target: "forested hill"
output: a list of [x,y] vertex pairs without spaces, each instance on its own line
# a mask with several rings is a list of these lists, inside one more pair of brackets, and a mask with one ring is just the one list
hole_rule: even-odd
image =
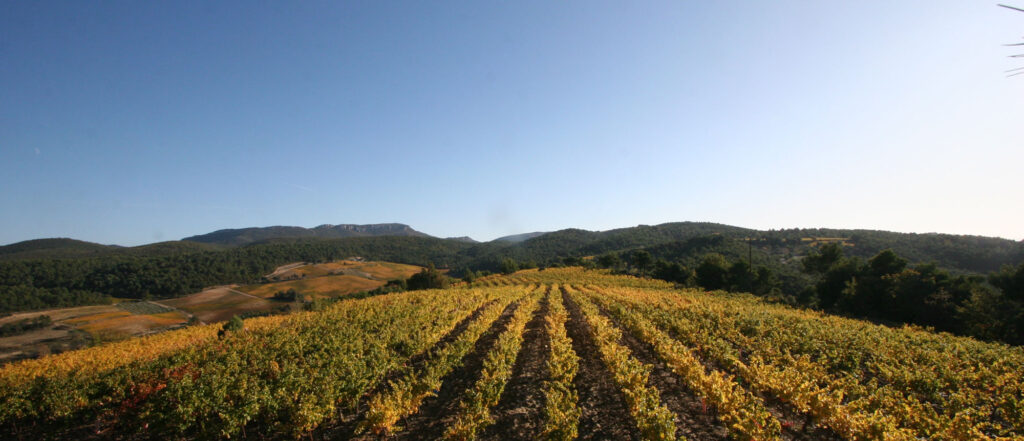
[[[996,271],[1003,265],[1013,265],[1024,261],[1024,243],[1005,239],[977,236],[901,233],[871,230],[793,229],[762,231],[714,223],[681,222],[649,226],[644,225],[598,232],[570,229],[548,233],[516,243],[498,247],[493,243],[482,244],[469,266],[493,270],[506,258],[543,264],[559,258],[594,256],[611,252],[619,253],[648,247],[655,256],[670,260],[684,260],[701,257],[705,253],[737,254],[752,251],[770,260],[786,260],[804,255],[825,243],[841,243],[848,255],[867,259],[888,248],[913,263],[935,263],[940,267],[957,272],[983,272]],[[752,250],[748,250],[748,240]]]
[[394,223],[360,225],[346,224],[336,225],[326,224],[311,228],[288,226],[256,227],[239,229],[225,229],[206,234],[188,237],[182,240],[186,241],[235,246],[249,244],[273,239],[292,238],[319,238],[323,239],[376,236],[404,236],[431,237],[426,234],[412,229],[409,225]]
[[24,241],[0,247],[0,260],[65,259],[73,259],[124,256],[147,257],[155,257],[223,250],[225,246],[195,242],[175,241],[161,242],[133,247],[124,247],[112,245],[105,245],[65,238],[55,238]]
[[544,234],[502,247],[493,247],[486,253],[482,253],[472,265],[484,267],[496,264],[507,257],[519,261],[532,261],[542,264],[549,261],[566,257],[585,257],[611,252],[620,252],[683,240],[703,235],[722,234],[732,237],[740,237],[754,233],[756,231],[721,224],[689,222],[682,222],[648,226],[644,225],[598,232],[576,229],[566,229]]
[[120,247],[106,245],[66,238],[48,238],[46,239],[36,239],[0,246],[0,259],[22,259],[68,257],[81,257],[103,255]]
[[523,233],[500,237],[493,240],[496,242],[508,242],[515,243],[522,242],[529,239],[544,235],[550,232],[531,232],[529,233]]
[[[802,229],[761,231],[711,223],[682,222],[617,229],[600,232],[570,229],[543,234],[520,242],[497,241],[473,243],[457,239],[393,235],[331,239],[317,238],[273,238],[237,247],[188,241],[165,242],[136,247],[116,247],[65,239],[36,240],[0,247],[0,312],[102,302],[110,296],[132,298],[178,296],[215,284],[257,281],[276,266],[297,261],[322,261],[356,256],[417,265],[435,264],[461,276],[469,270],[499,271],[510,260],[519,266],[576,264],[587,258],[614,254],[628,263],[637,250],[645,250],[656,260],[679,264],[693,271],[708,255],[721,255],[729,262],[745,261],[751,255],[755,266],[764,266],[777,273],[783,293],[796,296],[813,282],[801,269],[801,259],[824,244],[841,244],[845,256],[867,259],[888,247],[912,264],[931,263],[955,273],[984,275],[1006,265],[1017,265],[1024,261],[1023,243],[995,238],[933,234],[910,234],[861,230],[824,230]],[[418,231],[400,224],[392,224],[393,231]],[[243,240],[256,239],[253,233]],[[322,230],[337,229],[325,225]]]
[[[223,230],[178,241],[163,242],[135,247],[109,246],[69,239],[43,239],[27,241],[0,247],[0,260],[53,259],[113,257],[151,258],[209,252],[227,252],[234,248],[249,246],[273,247],[287,244],[324,242],[323,246],[348,248],[345,238],[376,237],[380,239],[368,242],[390,249],[391,260],[423,265],[430,262],[417,260],[429,254],[435,264],[455,269],[496,270],[506,258],[545,266],[568,259],[645,249],[656,257],[672,261],[691,261],[711,252],[737,257],[753,254],[757,263],[783,262],[798,258],[826,243],[840,243],[848,256],[868,259],[886,248],[913,263],[934,263],[943,268],[960,273],[983,273],[997,270],[1002,266],[1024,262],[1024,243],[1000,238],[938,234],[918,234],[868,230],[793,229],[762,231],[714,223],[678,222],[651,226],[643,225],[597,232],[578,229],[523,235],[534,236],[513,242],[504,238],[478,244],[461,238],[435,239],[404,224],[350,225],[325,225],[310,229],[298,227],[275,227]],[[458,246],[443,246],[448,254],[422,253],[421,247],[426,244],[459,242]],[[404,241],[403,237],[430,238],[434,241]],[[393,246],[416,244],[401,251]]]

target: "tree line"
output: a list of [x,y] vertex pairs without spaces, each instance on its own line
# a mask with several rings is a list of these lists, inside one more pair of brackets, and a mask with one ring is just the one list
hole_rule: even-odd
[[998,340],[1014,344],[1024,344],[1024,263],[1017,266],[1006,265],[989,275],[967,274],[955,275],[931,263],[912,265],[891,250],[884,250],[866,260],[856,256],[846,256],[840,244],[826,244],[800,260],[800,268],[805,277],[802,283],[786,284],[776,268],[763,265],[751,266],[746,259],[730,260],[718,253],[708,253],[694,266],[654,258],[646,249],[624,253],[606,253],[588,261],[576,259],[571,262],[669,281],[685,287],[752,293],[770,300],[827,312],[895,324],[908,323],[987,340]]

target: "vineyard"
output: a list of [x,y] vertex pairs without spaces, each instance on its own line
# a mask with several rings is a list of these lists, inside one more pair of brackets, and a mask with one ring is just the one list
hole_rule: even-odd
[[405,292],[334,303],[324,310],[245,320],[243,330],[222,332],[220,325],[198,326],[12,364],[0,368],[0,435],[5,439],[415,439],[816,440],[1024,440],[1024,349],[908,327],[894,328],[761,302],[754,296],[675,289],[668,283],[567,267],[486,277],[448,289]]

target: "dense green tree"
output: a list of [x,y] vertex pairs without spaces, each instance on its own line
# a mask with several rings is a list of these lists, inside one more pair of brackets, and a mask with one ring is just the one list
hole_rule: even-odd
[[826,309],[832,309],[843,296],[845,292],[848,299],[852,295],[849,290],[848,282],[857,277],[861,271],[862,265],[859,259],[855,258],[849,259],[842,259],[831,266],[829,270],[822,275],[821,279],[816,286],[817,296],[820,306]]
[[729,265],[725,258],[719,254],[708,254],[695,270],[697,284],[706,289],[711,290],[718,290],[728,288],[729,278]]
[[991,284],[1001,289],[1007,299],[1024,302],[1024,262],[1016,267],[1006,265],[1001,268],[999,272],[993,274],[988,278]]
[[963,304],[957,307],[956,313],[961,332],[969,335],[988,340],[1001,340],[1014,344],[1024,344],[1024,312],[1019,304],[1009,300],[1000,292],[987,286],[981,285],[974,285],[971,290],[971,295]]
[[439,271],[437,271],[432,264],[407,279],[406,283],[408,290],[439,289],[446,289],[450,284],[450,279],[445,275]]
[[614,253],[606,253],[597,257],[596,261],[598,266],[602,268],[615,268],[621,264],[621,260],[618,254]]
[[754,276],[753,285],[751,292],[755,294],[763,296],[770,295],[775,295],[780,293],[781,283],[778,279],[774,271],[765,266],[759,266],[756,271]]
[[829,270],[832,266],[840,262],[843,257],[843,253],[842,246],[838,244],[833,243],[822,246],[819,250],[810,250],[807,255],[802,261],[803,266],[805,271],[817,274],[823,274]]
[[274,294],[272,298],[275,300],[287,302],[293,302],[302,300],[305,297],[300,294],[294,289],[289,289],[285,291],[279,291]]
[[729,290],[735,292],[753,292],[754,276],[750,266],[745,260],[737,260],[729,266],[727,278],[727,285]]
[[632,263],[640,275],[645,275],[650,268],[653,262],[653,258],[649,252],[645,250],[637,250],[631,255]]
[[503,259],[499,267],[499,271],[504,274],[511,274],[519,270],[519,266],[515,260],[509,259]]
[[672,282],[687,286],[693,283],[693,272],[677,262],[668,262],[663,260],[659,260],[655,262],[652,276],[655,278]]
[[221,329],[218,333],[219,336],[223,337],[231,333],[236,332],[241,332],[244,328],[244,323],[242,319],[239,315],[235,315],[228,321],[223,324]]

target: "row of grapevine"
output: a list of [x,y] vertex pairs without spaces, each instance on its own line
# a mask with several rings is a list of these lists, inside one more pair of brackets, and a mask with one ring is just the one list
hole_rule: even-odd
[[[441,391],[443,378],[469,369],[466,356],[477,349],[483,364],[472,385],[445,388],[462,393],[441,404],[460,404],[442,435],[448,439],[472,440],[490,423],[524,347],[544,346],[523,334],[529,321],[544,309],[545,381],[534,384],[545,403],[534,424],[546,440],[572,440],[599,415],[629,414],[643,439],[681,439],[676,426],[677,416],[667,407],[681,404],[669,391],[685,390],[710,407],[734,440],[774,440],[813,436],[792,431],[794,416],[803,416],[820,430],[848,440],[1024,440],[1024,349],[909,328],[893,328],[765,303],[752,296],[676,289],[663,282],[577,268],[554,268],[491,276],[443,290],[414,291],[338,302],[321,311],[245,320],[243,330],[218,336],[218,326],[199,326],[0,367],[0,434],[26,438],[261,438],[337,436],[333,428],[390,436],[402,419],[422,410],[425,399]],[[616,405],[595,413],[593,391],[621,390],[626,410]],[[588,401],[578,403],[579,369],[590,381],[606,369],[608,379],[582,390]],[[652,379],[650,360],[668,368]]]
[[388,391],[374,396],[369,400],[369,408],[357,432],[369,430],[377,434],[387,433],[402,418],[415,412],[423,400],[440,388],[442,378],[453,369],[461,364],[463,358],[472,348],[481,335],[489,329],[494,322],[512,302],[523,294],[508,296],[490,305],[451,343],[434,352],[419,370],[409,372],[401,378],[392,382]]
[[493,422],[489,410],[497,404],[511,375],[523,341],[523,331],[537,309],[541,293],[538,292],[525,300],[516,310],[507,328],[499,337],[486,356],[479,379],[472,388],[466,391],[454,423],[446,431],[443,439],[456,440],[473,440],[478,432]]
[[647,385],[651,366],[643,363],[632,356],[629,349],[618,343],[621,338],[621,332],[606,318],[602,316],[594,305],[575,290],[566,290],[574,303],[581,309],[605,366],[611,371],[614,380],[625,396],[632,415],[645,439],[656,440],[676,440],[676,429],[673,413],[661,402],[658,390]]
[[[114,369],[130,364],[146,363],[165,355],[209,341],[217,336],[220,325],[204,325],[111,343],[101,346],[63,353],[41,359],[29,360],[0,367],[0,423],[15,419],[48,416],[62,416],[70,413],[87,398],[82,394],[89,390],[86,386],[96,377]],[[249,329],[260,330],[276,327],[285,319],[285,315],[251,319],[246,322]]]
[[[60,428],[85,424],[148,436],[160,434],[197,437],[235,436],[247,428],[264,432],[304,433],[324,422],[354,410],[360,396],[380,382],[384,374],[397,368],[408,358],[431,347],[460,321],[485,304],[506,301],[522,294],[521,287],[486,290],[450,290],[395,294],[335,304],[325,311],[290,315],[274,326],[264,326],[261,319],[245,320],[246,330],[179,349],[151,360],[138,360],[94,375],[42,376],[26,384],[13,383],[8,375],[17,375],[20,365],[13,365],[0,370],[4,416],[0,424],[45,434]],[[20,414],[9,411],[9,403],[21,407]],[[38,360],[44,364],[55,357]]]
[[[845,334],[860,323],[826,323],[813,314],[800,318],[792,309],[763,315],[764,304],[747,301],[741,311],[722,310],[730,302],[691,294],[683,297],[653,291],[623,290],[615,296],[630,309],[644,314],[687,343],[699,349],[702,355],[742,378],[755,389],[774,396],[813,416],[822,424],[851,439],[992,439],[1017,432],[1012,412],[1000,412],[1007,400],[992,392],[1008,389],[1020,390],[1020,377],[1010,382],[1004,375],[997,381],[986,381],[988,388],[965,387],[955,395],[974,398],[972,402],[955,405],[921,402],[919,394],[894,382],[882,381],[873,366],[902,363],[922,349],[907,346],[902,353],[887,353],[898,341],[913,339],[913,333],[895,332],[878,327],[870,330],[880,334],[892,334],[888,339],[876,335],[875,349],[857,348],[851,345],[829,349],[840,358],[854,356],[870,358],[860,369],[829,369],[829,358],[800,352],[802,339],[829,338],[824,334]],[[962,385],[972,385],[970,377],[994,367],[975,364],[973,369],[963,371]],[[776,332],[785,326],[779,318],[802,321],[799,332]],[[936,363],[905,365],[904,369],[936,371]],[[950,350],[957,346],[953,337],[945,337],[951,341]],[[751,338],[745,334],[759,334],[759,338]],[[916,387],[926,387],[927,383],[916,383]],[[1012,358],[1012,350],[1004,356]]]
[[714,370],[707,372],[704,366],[691,350],[651,324],[637,308],[626,308],[604,296],[591,293],[590,297],[596,300],[634,334],[644,341],[652,345],[659,357],[671,367],[683,380],[687,387],[718,410],[718,416],[729,428],[735,438],[743,440],[779,440],[781,433],[781,424],[768,410],[762,400],[754,396],[723,373]]
[[550,441],[567,441],[577,438],[578,426],[581,412],[577,405],[578,395],[573,383],[578,369],[579,358],[572,347],[572,342],[567,335],[565,325],[569,315],[563,306],[560,286],[556,284],[551,287],[548,297],[549,314],[546,318],[546,330],[550,340],[550,355],[547,366],[551,378],[543,385],[546,402],[543,436]]
[[527,284],[535,283],[548,284],[558,284],[578,286],[593,284],[609,287],[619,287],[640,288],[662,290],[673,290],[673,284],[661,280],[642,278],[626,275],[620,275],[612,274],[610,270],[588,270],[578,267],[571,267],[567,268],[553,268],[541,270],[536,269],[524,270],[508,276],[503,276],[508,283]]

